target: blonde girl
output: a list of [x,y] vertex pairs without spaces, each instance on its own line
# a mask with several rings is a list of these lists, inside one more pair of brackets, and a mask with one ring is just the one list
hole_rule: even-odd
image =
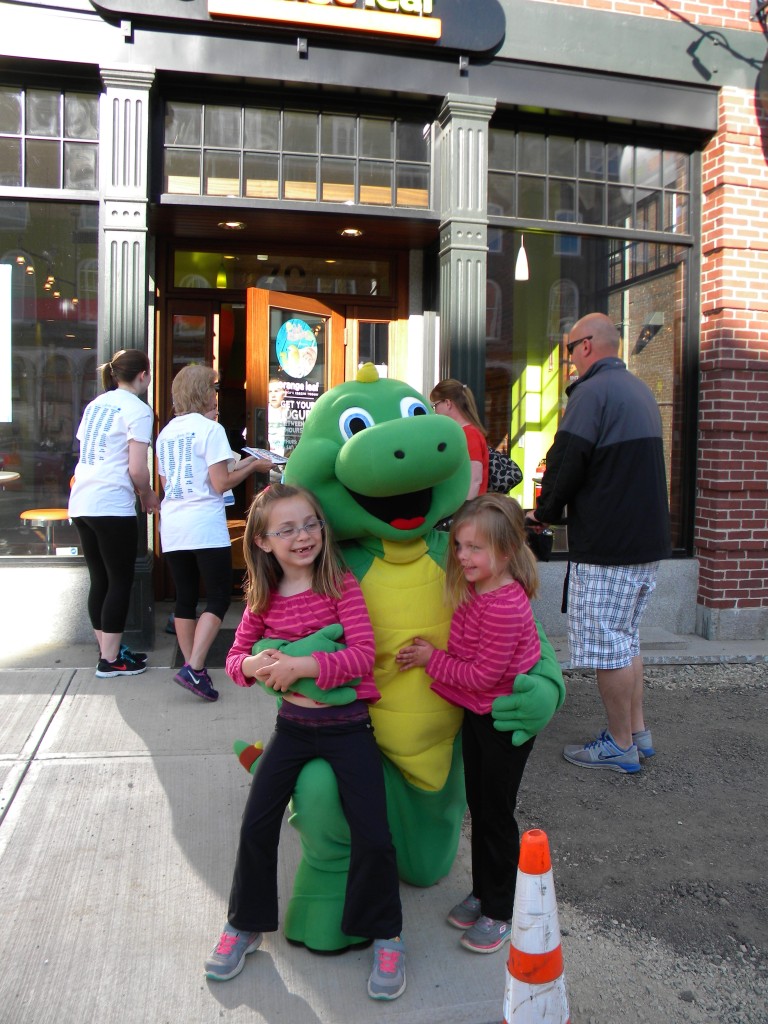
[[472,892],[448,912],[447,923],[462,930],[461,946],[473,952],[488,954],[500,949],[510,935],[519,850],[519,831],[515,816],[517,793],[534,738],[515,748],[506,733],[495,730],[491,713],[495,698],[512,694],[516,676],[529,670],[540,658],[540,642],[529,601],[538,591],[537,565],[525,542],[524,513],[515,500],[498,494],[485,494],[467,503],[452,520],[445,592],[454,610],[447,649],[443,651],[418,637],[396,657],[403,670],[418,664],[433,678],[432,690],[465,709],[462,736],[466,796],[472,820]]

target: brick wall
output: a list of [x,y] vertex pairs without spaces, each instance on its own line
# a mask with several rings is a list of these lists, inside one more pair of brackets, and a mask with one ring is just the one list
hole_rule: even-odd
[[764,148],[768,143],[768,117],[754,93],[730,87],[719,92],[719,131],[703,153],[702,301],[699,451],[696,544],[701,566],[699,604],[710,609],[768,609],[768,297],[768,187]]
[[627,15],[691,22],[698,25],[746,30],[751,26],[754,31],[761,32],[760,25],[749,21],[751,7],[750,0],[726,0],[699,2],[692,0],[535,0],[542,3],[556,3],[560,6],[568,6]]

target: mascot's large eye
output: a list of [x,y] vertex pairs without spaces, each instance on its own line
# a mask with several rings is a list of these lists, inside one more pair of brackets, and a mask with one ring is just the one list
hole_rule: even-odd
[[417,398],[411,397],[402,398],[400,403],[401,413],[402,417],[407,417],[418,416],[427,414],[427,409],[423,401]]
[[339,428],[342,436],[348,439],[365,429],[374,425],[374,420],[370,413],[361,407],[354,407],[344,411],[339,418]]

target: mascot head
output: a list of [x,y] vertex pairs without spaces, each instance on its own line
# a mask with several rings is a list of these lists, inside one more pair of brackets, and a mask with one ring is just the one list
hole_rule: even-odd
[[380,378],[372,363],[363,365],[355,379],[333,388],[318,400],[307,419],[299,442],[285,468],[285,482],[300,484],[316,494],[339,540],[372,537],[392,541],[408,541],[425,535],[439,521],[457,511],[468,493],[471,473],[466,441],[462,429],[451,418],[434,414],[421,395],[402,381]]

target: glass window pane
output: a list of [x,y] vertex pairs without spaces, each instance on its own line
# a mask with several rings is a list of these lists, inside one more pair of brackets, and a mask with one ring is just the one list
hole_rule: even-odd
[[290,111],[285,111],[283,125],[283,151],[311,154],[318,153],[318,116],[315,112],[309,113]]
[[513,170],[515,165],[515,132],[497,129],[492,129],[489,134],[489,167],[498,170]]
[[236,148],[241,148],[241,109],[226,106],[206,105],[204,112],[204,142],[205,146]]
[[239,174],[240,168],[240,152],[228,152],[204,151],[204,194],[218,196],[240,196]]
[[360,203],[372,205],[392,205],[392,166],[388,164],[369,161],[360,161]]
[[166,149],[165,154],[165,192],[170,194],[199,195],[201,191],[200,166],[200,152],[196,151]]
[[598,184],[587,184],[582,182],[579,186],[579,205],[578,218],[582,223],[601,224],[605,223],[604,203],[605,199],[605,186]]
[[578,144],[579,154],[579,174],[580,178],[603,180],[605,176],[605,145],[601,142],[590,140],[580,140]]
[[22,185],[21,166],[21,141],[17,139],[0,139],[0,185],[17,187]]
[[61,135],[60,124],[60,93],[51,91],[29,89],[26,93],[26,134],[36,136],[57,137]]
[[354,155],[356,151],[356,134],[357,120],[354,116],[323,114],[321,122],[321,150],[324,154],[335,155]]
[[[631,161],[632,148],[613,143],[608,143],[605,148],[606,152],[606,159],[607,179],[610,182],[627,181],[632,181],[632,159]],[[622,163],[625,151],[629,151],[630,156],[629,163],[629,176],[625,178],[621,177]]]
[[[575,189],[573,181],[553,178],[549,182],[549,219],[574,219],[576,211],[575,204]],[[572,217],[566,218],[563,214],[570,214]]]
[[360,155],[368,157],[383,159],[392,159],[394,150],[394,127],[391,121],[379,119],[360,118]]
[[98,139],[98,96],[74,93],[66,93],[64,99],[64,109],[65,137],[69,138],[86,139],[94,140]]
[[28,139],[25,144],[26,164],[25,184],[29,187],[60,188],[60,143],[56,141],[40,141]]
[[317,158],[284,157],[284,169],[283,198],[308,201],[317,201]]
[[72,143],[66,142],[64,146],[64,187],[71,189],[96,189],[98,184],[98,146],[85,143]]
[[553,136],[548,139],[549,151],[549,174],[574,177],[576,173],[576,149],[575,140],[571,138]]
[[398,122],[396,126],[397,150],[397,159],[402,160],[427,162],[429,158],[430,146],[430,126],[427,124]]
[[607,223],[611,226],[629,228],[633,226],[632,219],[632,207],[633,189],[629,187],[618,187],[609,185],[607,190],[608,208]]
[[666,188],[671,188],[681,191],[687,191],[689,187],[689,169],[690,159],[687,154],[666,151],[663,155],[663,183]]
[[518,170],[536,173],[546,173],[546,136],[527,133],[520,133],[518,137]]
[[277,199],[279,195],[278,187],[279,183],[279,159],[277,155],[245,154],[243,175],[244,179],[244,193],[246,197],[254,198]]
[[244,146],[249,149],[256,150],[278,151],[280,147],[280,113],[276,110],[246,108],[244,112]]
[[202,108],[200,104],[194,103],[167,102],[165,110],[165,145],[200,146],[202,137]]
[[511,174],[489,173],[488,178],[488,208],[489,214],[499,216],[515,216],[515,176]]
[[22,105],[21,90],[2,86],[0,90],[0,133],[21,134],[21,115]]
[[327,202],[354,202],[355,196],[355,161],[349,160],[323,158],[321,162],[321,200]]
[[638,147],[635,152],[635,176],[636,184],[653,188],[661,187],[662,181],[662,152],[657,149]]
[[546,198],[546,181],[542,178],[536,178],[520,175],[518,186],[518,215],[523,218],[544,219],[546,214],[545,208]]
[[685,233],[689,233],[689,198],[687,194],[673,193],[665,193],[665,213],[664,230]]
[[[66,508],[71,477],[79,448],[75,435],[84,406],[96,395],[96,327],[98,318],[96,290],[87,294],[77,290],[87,267],[96,287],[98,282],[97,233],[86,210],[98,209],[98,204],[4,200],[0,202],[0,258],[11,265],[11,309],[9,313],[11,380],[5,382],[11,389],[10,421],[0,423],[0,461],[5,469],[19,474],[17,480],[8,483],[0,501],[0,532],[3,557],[55,557],[55,547],[79,547],[76,530],[65,520],[53,524],[48,550],[45,527],[20,523],[19,512],[39,508]],[[49,292],[42,288],[49,274],[56,280]],[[24,257],[24,263],[16,263],[16,254]]]
[[420,208],[425,209],[429,207],[429,168],[421,165],[398,164],[396,168],[396,205],[401,207]]

